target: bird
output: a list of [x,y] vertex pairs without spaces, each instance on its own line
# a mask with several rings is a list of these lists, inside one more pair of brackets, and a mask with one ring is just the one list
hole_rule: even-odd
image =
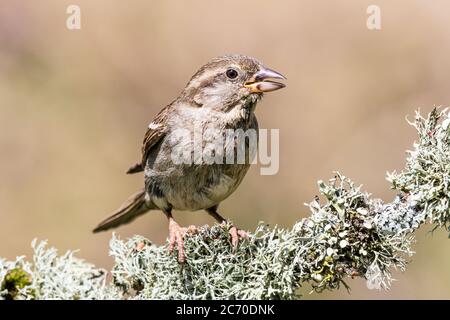
[[[172,253],[176,245],[178,252],[178,261],[183,264],[186,260],[184,245],[184,237],[189,229],[180,226],[173,217],[172,210],[189,211],[204,210],[219,223],[230,223],[218,213],[218,205],[233,193],[242,181],[250,166],[253,155],[249,154],[250,147],[248,139],[244,145],[246,153],[243,161],[238,162],[235,156],[239,148],[235,140],[231,139],[225,151],[221,152],[214,149],[213,155],[214,159],[223,159],[231,155],[232,163],[224,161],[206,162],[195,157],[195,149],[192,137],[197,131],[210,134],[203,134],[200,148],[217,143],[217,138],[235,130],[254,130],[258,138],[258,124],[255,114],[256,105],[261,99],[264,93],[284,88],[285,84],[276,80],[287,80],[282,74],[267,67],[255,58],[240,54],[230,54],[214,58],[204,65],[194,74],[178,97],[160,111],[149,124],[143,140],[141,160],[129,168],[126,174],[144,173],[144,187],[130,197],[114,212],[94,229],[94,233],[107,230],[129,222],[151,210],[160,210],[166,215],[169,225],[169,252]],[[248,236],[246,232],[232,225],[229,230],[233,248],[237,247],[240,239]],[[173,155],[178,153],[185,156],[181,162]]]

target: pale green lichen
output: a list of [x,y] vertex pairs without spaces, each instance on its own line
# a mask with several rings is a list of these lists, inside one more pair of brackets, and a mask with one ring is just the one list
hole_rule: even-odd
[[7,299],[11,298],[18,299],[111,299],[121,297],[121,292],[114,287],[106,285],[106,271],[95,267],[81,259],[74,257],[74,253],[69,251],[59,257],[56,249],[52,247],[48,248],[45,241],[38,243],[35,239],[32,243],[32,247],[34,251],[32,263],[25,261],[24,257],[19,257],[14,261],[7,261],[0,258],[0,282],[2,285],[0,292],[0,298]]
[[416,112],[415,121],[410,123],[415,127],[419,135],[419,140],[414,143],[414,149],[408,152],[406,167],[401,173],[392,173],[388,175],[388,179],[392,184],[393,188],[401,192],[408,200],[410,207],[414,207],[414,211],[423,211],[424,218],[428,219],[437,226],[444,226],[448,227],[450,222],[450,124],[449,111],[446,109],[441,111],[434,109],[426,118],[422,117],[419,112]]

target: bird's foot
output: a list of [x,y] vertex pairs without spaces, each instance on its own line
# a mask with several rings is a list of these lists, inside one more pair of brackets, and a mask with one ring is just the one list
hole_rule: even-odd
[[184,236],[186,233],[191,235],[197,233],[197,230],[195,226],[191,225],[188,227],[180,227],[178,223],[173,220],[169,220],[169,251],[171,255],[176,244],[177,245],[178,253],[178,262],[182,264],[184,263],[186,258],[185,254],[184,245]]
[[239,238],[248,238],[248,235],[246,231],[236,228],[238,227],[232,226],[229,231],[231,238],[232,245],[234,250],[236,250],[239,242]]
[[183,239],[185,231],[174,220],[170,220],[169,223],[169,251],[171,255],[172,253],[176,243],[178,251],[178,260],[181,264],[185,262],[185,258],[184,243]]

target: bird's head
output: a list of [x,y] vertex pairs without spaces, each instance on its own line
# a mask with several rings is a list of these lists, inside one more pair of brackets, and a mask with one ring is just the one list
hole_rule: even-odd
[[235,106],[247,102],[255,102],[266,92],[275,91],[286,86],[282,83],[274,81],[276,79],[286,79],[283,75],[266,67],[260,62],[254,58],[242,55],[229,55],[215,58],[198,70],[188,83],[182,94],[182,97],[191,101],[200,107],[226,111],[231,109]]

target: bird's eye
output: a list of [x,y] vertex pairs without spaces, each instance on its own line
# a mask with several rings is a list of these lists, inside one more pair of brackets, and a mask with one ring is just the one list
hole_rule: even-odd
[[238,76],[238,72],[234,69],[228,69],[226,72],[226,76],[230,79],[234,79]]

